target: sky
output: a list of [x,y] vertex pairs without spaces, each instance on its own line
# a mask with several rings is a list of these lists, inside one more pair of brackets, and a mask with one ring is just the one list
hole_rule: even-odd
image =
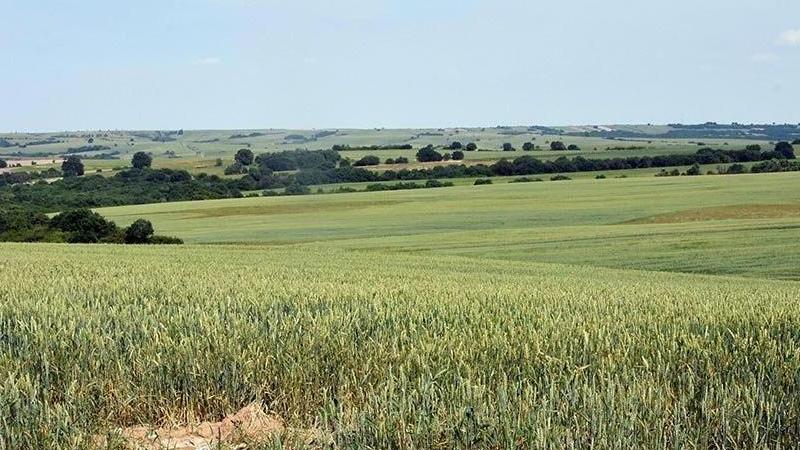
[[800,123],[800,2],[796,0],[554,0],[141,0],[126,2],[90,0],[0,0],[0,132],[127,129],[373,128],[521,125],[559,125],[684,122]]

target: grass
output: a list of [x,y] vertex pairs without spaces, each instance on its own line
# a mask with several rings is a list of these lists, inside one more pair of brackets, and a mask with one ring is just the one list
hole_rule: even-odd
[[142,216],[152,220],[159,232],[179,236],[193,243],[301,244],[352,249],[386,249],[396,252],[461,255],[488,258],[714,274],[730,274],[800,280],[800,244],[792,237],[800,227],[795,190],[800,183],[797,173],[778,174],[618,179],[578,179],[566,182],[519,183],[482,186],[463,185],[450,188],[275,198],[256,198],[104,208],[101,213],[124,225]]
[[2,272],[11,281],[0,293],[0,373],[0,441],[8,448],[83,448],[96,433],[130,424],[215,420],[257,399],[295,429],[313,430],[312,448],[790,448],[800,437],[796,386],[800,363],[798,283],[791,282],[617,270],[473,258],[352,251],[334,248],[226,246],[134,247],[3,244]]
[[[799,173],[774,174],[656,178],[649,176],[534,183],[514,183],[400,191],[172,203],[106,208],[99,212],[124,226],[141,216],[153,221],[159,233],[186,238],[186,246],[145,246],[0,244],[0,432],[0,449],[93,448],[118,427],[215,421],[256,401],[286,422],[289,431],[268,447],[330,449],[793,448],[800,439],[800,403],[797,392],[800,370],[800,232]],[[106,448],[122,448],[118,440],[110,439]]]

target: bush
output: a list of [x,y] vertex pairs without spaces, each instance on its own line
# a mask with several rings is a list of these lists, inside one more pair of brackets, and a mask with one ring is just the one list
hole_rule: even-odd
[[558,181],[571,180],[571,178],[567,176],[563,175],[556,175],[550,178],[551,181]]
[[398,164],[408,164],[409,162],[408,158],[404,157],[399,157],[395,159],[395,163]]
[[720,173],[731,174],[739,174],[746,173],[747,171],[746,167],[742,164],[736,163],[737,164],[733,164],[727,168],[724,172],[720,172]]
[[541,182],[544,180],[540,178],[519,177],[514,179],[509,182],[512,183],[518,183],[537,182]]
[[129,226],[125,231],[125,244],[147,244],[154,233],[154,229],[151,222],[144,219],[138,219]]
[[465,155],[463,151],[457,150],[455,151],[453,151],[451,156],[453,160],[463,160],[465,157]]
[[429,145],[417,151],[416,157],[417,161],[422,162],[437,162],[443,160],[443,155],[435,151],[431,145]]
[[560,151],[567,150],[567,148],[563,142],[559,141],[554,141],[550,143],[550,149],[553,151]]
[[294,183],[286,187],[284,191],[284,195],[307,195],[311,193],[310,189],[306,186]]
[[388,165],[392,165],[396,163],[395,159],[391,158],[388,158],[385,160],[385,164]]
[[150,168],[152,164],[152,157],[148,154],[144,152],[136,152],[133,156],[131,163],[132,167],[139,169]]
[[355,162],[352,166],[358,167],[369,166],[380,165],[380,158],[376,156],[372,155],[367,155]]
[[249,169],[237,161],[233,164],[225,168],[224,173],[226,175],[237,175],[244,174],[248,173]]
[[570,144],[567,148],[567,150],[572,151],[578,151],[580,150],[579,146],[578,146],[574,144]]
[[455,141],[451,143],[449,147],[452,150],[459,150],[463,147],[461,142]]
[[0,159],[0,169],[3,169],[8,167],[8,165],[6,161],[2,159]]
[[700,165],[696,163],[690,167],[686,172],[686,175],[691,176],[697,176],[702,174]]
[[504,143],[502,146],[502,151],[506,152],[511,151],[515,151],[515,149],[511,143]]
[[250,166],[254,161],[254,156],[253,152],[249,149],[241,149],[237,151],[233,159],[238,163],[244,166]]
[[67,241],[71,243],[97,243],[116,234],[118,230],[116,224],[103,218],[100,214],[87,209],[78,209],[58,214],[51,219],[49,225],[53,229],[58,230],[67,234]]
[[534,144],[531,142],[525,142],[522,147],[522,150],[525,151],[530,151],[534,150]]
[[176,237],[156,235],[153,235],[149,240],[148,244],[159,245],[180,245],[185,242],[181,239]]
[[63,162],[61,168],[64,177],[73,177],[80,176],[84,175],[84,165],[79,157],[75,156],[68,156]]
[[795,159],[796,157],[792,145],[787,142],[780,142],[776,144],[774,151],[779,154],[786,159]]
[[493,184],[491,179],[476,179],[474,183],[475,186],[482,185],[488,185]]
[[604,174],[600,174],[595,177],[595,179],[606,179],[606,176]]
[[476,151],[478,147],[477,146],[475,143],[471,142],[467,144],[465,148],[468,151]]

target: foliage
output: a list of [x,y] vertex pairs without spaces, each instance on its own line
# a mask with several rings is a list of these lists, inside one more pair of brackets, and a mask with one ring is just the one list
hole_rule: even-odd
[[147,243],[151,240],[154,233],[154,229],[150,221],[142,219],[138,219],[131,224],[125,231],[125,243],[130,244],[143,244]]
[[141,169],[150,168],[152,164],[152,156],[145,152],[136,152],[133,156],[131,163],[132,167],[136,169]]
[[249,149],[243,148],[245,149],[239,149],[235,155],[234,160],[238,163],[243,166],[250,166],[254,161],[254,156],[253,152]]
[[84,165],[79,157],[75,156],[68,156],[63,162],[61,168],[64,177],[75,177],[84,175]]
[[429,145],[421,149],[417,152],[416,157],[417,161],[422,162],[428,162],[443,161],[443,155],[434,150],[432,146]]
[[380,164],[380,158],[376,156],[372,155],[367,155],[358,160],[353,163],[353,166],[359,167],[366,166],[372,166]]

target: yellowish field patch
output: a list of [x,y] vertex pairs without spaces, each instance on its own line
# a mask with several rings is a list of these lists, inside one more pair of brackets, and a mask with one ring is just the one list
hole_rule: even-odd
[[779,219],[800,217],[800,204],[747,204],[745,205],[723,206],[692,209],[650,216],[623,222],[623,224],[649,224],[693,222],[719,220],[746,219]]

